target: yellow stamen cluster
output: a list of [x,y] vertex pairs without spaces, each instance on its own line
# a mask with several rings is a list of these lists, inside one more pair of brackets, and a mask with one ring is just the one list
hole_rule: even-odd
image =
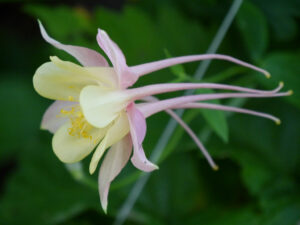
[[69,135],[80,138],[86,138],[92,140],[92,136],[89,133],[89,132],[92,128],[92,127],[86,120],[81,110],[79,109],[75,110],[77,109],[74,107],[72,107],[71,110],[69,110],[61,109],[61,114],[63,114],[65,116],[69,117],[70,121],[71,121],[72,127],[68,129],[68,131]]

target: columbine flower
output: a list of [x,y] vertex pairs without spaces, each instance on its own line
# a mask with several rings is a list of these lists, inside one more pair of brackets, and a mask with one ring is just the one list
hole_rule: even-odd
[[[245,113],[267,118],[279,123],[279,119],[270,115],[249,110],[201,102],[209,99],[274,97],[287,95],[291,92],[278,93],[283,85],[281,84],[274,90],[266,91],[227,85],[208,83],[179,83],[150,85],[138,88],[127,89],[137,81],[140,76],[177,64],[207,59],[220,59],[233,62],[260,72],[270,77],[267,71],[228,56],[215,54],[186,56],[162,60],[131,67],[127,66],[124,55],[118,47],[103,30],[99,29],[97,39],[99,45],[111,61],[111,68],[103,56],[93,50],[81,47],[62,44],[49,37],[40,22],[41,33],[45,40],[54,46],[67,52],[78,60],[82,66],[67,61],[63,61],[56,57],[50,57],[51,62],[47,62],[38,68],[33,79],[34,88],[42,96],[56,101],[48,108],[43,117],[41,127],[48,130],[54,134],[52,145],[54,152],[63,163],[72,163],[80,161],[94,150],[89,169],[90,173],[94,173],[101,158],[107,149],[110,148],[106,154],[99,173],[99,189],[102,208],[106,211],[108,192],[111,181],[118,175],[131,156],[131,161],[135,167],[143,171],[149,172],[159,168],[146,158],[142,145],[146,132],[146,118],[154,114],[164,110],[172,116],[189,134],[204,154],[211,166],[216,170],[217,167],[198,138],[193,132],[171,109],[182,108],[204,108]],[[203,94],[179,97],[159,101],[151,95],[182,90],[199,88],[218,89],[236,91],[232,93]],[[135,100],[143,100],[143,103],[136,104]]]

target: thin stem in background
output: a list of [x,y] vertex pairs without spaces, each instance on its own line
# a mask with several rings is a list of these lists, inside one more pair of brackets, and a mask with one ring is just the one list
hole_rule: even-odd
[[[125,222],[133,207],[135,203],[143,189],[146,183],[150,177],[151,173],[147,173],[146,175],[142,175],[140,179],[136,182],[124,204],[122,206],[117,215],[114,225],[121,225]],[[243,1],[244,0],[235,0],[232,4],[219,29],[216,35],[207,51],[208,54],[216,53],[222,41],[238,11]],[[155,163],[159,160],[163,150],[166,146],[170,139],[177,125],[176,120],[170,119],[162,135],[152,153],[150,157],[150,160]],[[201,62],[194,76],[195,79],[200,80],[202,79],[210,64],[212,60],[208,60]],[[181,117],[185,110],[181,109],[176,111],[176,114]],[[194,90],[189,90],[185,92],[185,95],[189,95],[193,94]]]

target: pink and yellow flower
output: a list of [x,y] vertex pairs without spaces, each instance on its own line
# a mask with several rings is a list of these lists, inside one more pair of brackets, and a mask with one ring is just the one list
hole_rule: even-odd
[[[40,66],[33,77],[34,89],[42,96],[56,101],[48,108],[43,117],[41,127],[54,133],[52,144],[54,152],[63,163],[74,163],[80,161],[93,152],[89,168],[90,173],[94,173],[100,160],[104,154],[108,150],[102,163],[99,174],[99,190],[102,208],[106,211],[108,193],[111,182],[120,172],[130,158],[133,165],[140,170],[149,172],[159,168],[147,159],[142,146],[146,133],[146,118],[158,112],[165,111],[171,115],[189,134],[204,154],[211,166],[216,170],[217,167],[201,142],[193,132],[171,109],[184,108],[204,108],[245,113],[267,118],[279,123],[279,119],[271,115],[244,109],[207,103],[202,101],[214,99],[237,98],[258,98],[275,97],[289,95],[290,92],[278,93],[283,85],[281,84],[274,90],[266,91],[222,84],[206,83],[183,83],[157,84],[136,88],[129,88],[142,76],[161,69],[177,64],[208,59],[217,59],[226,60],[257,71],[262,73],[269,77],[269,72],[229,56],[215,54],[197,55],[177,57],[129,67],[121,50],[109,37],[105,31],[99,29],[97,36],[98,44],[108,57],[112,65],[111,67],[104,57],[95,51],[82,47],[62,44],[51,38],[40,23],[40,27],[43,38],[52,45],[65,51],[77,59],[81,66],[70,62],[61,60],[57,57],[50,57],[50,61]],[[195,89],[199,88],[229,90],[235,92],[231,93],[200,94],[188,96],[177,97],[159,101],[153,95],[181,90]],[[140,99],[142,103],[134,103]]]

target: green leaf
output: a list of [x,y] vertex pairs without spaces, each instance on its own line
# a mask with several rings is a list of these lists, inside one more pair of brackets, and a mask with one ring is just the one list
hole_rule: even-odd
[[272,76],[270,80],[260,79],[260,82],[264,85],[269,88],[274,88],[280,81],[284,82],[286,89],[291,90],[295,93],[289,97],[282,97],[299,108],[300,108],[300,63],[299,65],[300,59],[300,53],[277,52],[269,55],[263,62],[262,67],[270,72]]
[[28,14],[33,15],[36,19],[40,19],[43,24],[47,25],[47,29],[51,32],[51,36],[58,40],[64,40],[68,38],[72,35],[73,37],[80,36],[85,32],[89,31],[92,32],[97,32],[93,30],[91,24],[89,20],[89,16],[88,12],[83,8],[71,8],[66,6],[50,7],[45,5],[33,4],[31,5],[27,5],[23,8]]
[[276,39],[280,41],[288,41],[296,37],[299,26],[297,25],[296,18],[300,16],[300,6],[299,1],[295,0],[288,0],[284,1],[280,0],[271,0],[273,1],[265,0],[251,0],[262,9],[267,17],[268,21],[271,25],[274,31]]
[[239,163],[242,167],[242,174],[241,174],[244,182],[246,186],[249,190],[252,195],[259,195],[261,192],[276,176],[273,172],[268,166],[261,158],[258,154],[252,151],[243,149],[237,149],[233,151],[232,150],[232,155],[231,157]]
[[260,9],[253,4],[249,1],[245,1],[242,5],[237,16],[237,24],[242,36],[243,40],[248,51],[252,59],[256,61],[259,60],[264,53],[266,49],[268,40],[268,32],[266,19],[264,15],[260,10]]
[[[300,141],[298,134],[300,131],[300,122],[299,111],[292,106],[278,99],[272,101],[276,104],[272,104],[268,98],[259,104],[256,104],[255,110],[273,113],[281,119],[282,123],[280,126],[276,126],[273,122],[262,118],[251,117],[243,115],[237,115],[232,118],[231,123],[231,129],[233,138],[231,140],[241,144],[241,146],[249,148],[251,147],[251,154],[256,156],[253,160],[262,165],[265,164],[264,168],[268,168],[276,173],[277,177],[279,172],[282,174],[289,174],[296,170],[300,161],[300,151],[299,147]],[[251,160],[250,156],[245,155],[245,160]],[[254,164],[254,162],[249,162],[249,165]],[[254,159],[256,158],[262,158],[260,159]],[[255,164],[257,168],[259,166]]]
[[253,197],[257,200],[261,213],[260,224],[276,225],[283,224],[287,224],[292,225],[299,221],[300,216],[298,212],[300,206],[299,185],[294,174],[297,173],[299,159],[299,140],[297,136],[300,128],[300,120],[296,118],[299,113],[294,107],[282,102],[275,107],[268,103],[264,102],[259,108],[272,111],[276,111],[278,116],[282,119],[282,126],[276,127],[274,124],[267,121],[260,121],[256,118],[248,118],[242,119],[242,116],[235,116],[231,121],[232,133],[231,146],[243,146],[232,150],[231,157],[242,167],[241,174],[245,186]]
[[33,89],[31,84],[31,80],[27,80],[10,73],[2,73],[11,78],[7,79],[2,79],[0,83],[0,99],[1,103],[0,112],[0,123],[3,128],[3,132],[1,132],[0,139],[1,146],[0,151],[1,157],[0,161],[4,159],[6,155],[11,156],[14,154],[19,154],[19,150],[27,141],[29,136],[36,136],[39,131],[40,124],[43,108],[46,108],[46,101],[43,102]]
[[227,206],[224,210],[224,208],[217,208],[213,210],[206,210],[206,214],[199,215],[199,214],[188,220],[189,221],[185,224],[191,225],[198,224],[221,225],[219,224],[226,225],[258,225],[258,216],[255,211],[255,210],[250,207],[243,207],[236,209],[228,209]]
[[49,101],[42,98],[36,94],[31,84],[32,80],[21,78],[10,73],[10,78],[1,80],[0,85],[0,98],[2,105],[0,112],[0,122],[5,132],[1,133],[0,139],[1,145],[0,151],[1,157],[0,163],[5,165],[8,160],[15,162],[16,167],[10,168],[2,188],[4,189],[5,195],[1,196],[0,203],[1,204],[0,217],[1,222],[5,224],[12,224],[17,225],[27,223],[34,225],[54,224],[65,220],[89,208],[95,208],[100,210],[97,190],[92,192],[87,186],[79,184],[74,180],[54,154],[51,148],[51,139],[52,135],[40,130],[40,122],[44,111],[49,103]]
[[[188,79],[188,77],[184,69],[183,65],[179,64],[177,65],[171,66],[170,69],[173,74],[179,78],[177,79],[179,79],[183,81]],[[171,58],[172,57],[168,50],[166,48],[164,51],[166,56],[169,58]]]
[[40,135],[39,138],[29,142],[22,148],[17,171],[11,176],[6,185],[6,193],[0,202],[1,206],[0,219],[5,224],[10,224],[19,225],[24,224],[24,221],[33,225],[38,225],[55,224],[60,223],[80,213],[89,208],[100,209],[100,206],[97,191],[92,191],[87,187],[76,182],[67,171],[62,163],[56,158],[51,149],[50,138],[46,138],[46,136]]
[[[163,218],[168,215],[172,215],[171,221],[181,221],[186,214],[200,202],[206,200],[203,194],[203,188],[199,183],[201,179],[196,168],[197,168],[197,161],[189,155],[183,152],[170,156],[164,163],[160,165],[160,173],[155,172],[151,177],[148,184],[145,188],[147,195],[140,199],[141,208],[144,208],[147,213],[152,213],[152,217]],[[173,224],[175,223],[169,222]]]
[[262,220],[261,224],[268,225],[283,225],[281,224],[290,225],[294,225],[299,223],[300,217],[300,199],[299,197],[288,203],[289,204],[278,207],[276,210],[272,210],[271,212],[267,213],[265,217]]

